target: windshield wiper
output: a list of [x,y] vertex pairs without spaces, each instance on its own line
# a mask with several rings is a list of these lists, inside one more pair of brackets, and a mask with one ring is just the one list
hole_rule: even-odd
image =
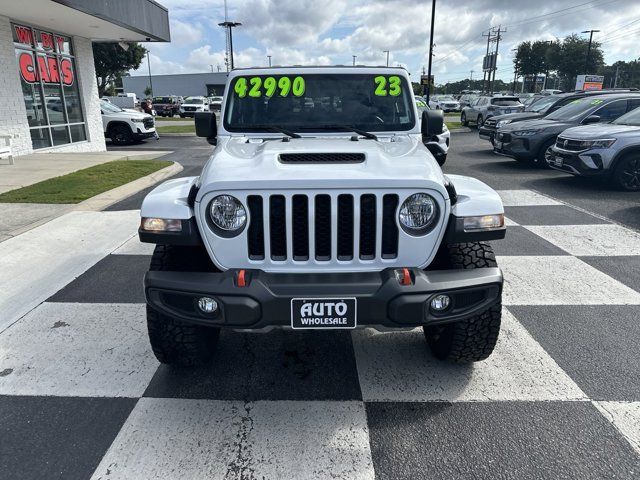
[[378,137],[374,134],[354,127],[349,125],[331,124],[326,125],[308,126],[301,126],[300,129],[316,129],[331,130],[350,131],[369,139],[378,140]]
[[281,126],[275,125],[261,124],[256,125],[250,125],[250,129],[261,129],[269,131],[274,132],[282,133],[292,138],[301,138],[300,135]]

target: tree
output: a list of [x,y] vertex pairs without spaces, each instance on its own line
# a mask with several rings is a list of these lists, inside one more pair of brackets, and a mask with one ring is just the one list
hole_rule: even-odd
[[585,72],[585,64],[589,41],[585,38],[581,38],[576,34],[572,34],[564,39],[561,46],[557,69],[561,84],[561,88],[568,90],[575,88],[575,83],[577,75],[584,74],[594,74],[604,65],[603,54],[600,43],[596,42],[592,42],[588,65]]
[[144,47],[137,43],[128,43],[128,48],[125,49],[117,43],[93,43],[93,50],[97,82],[98,86],[99,96],[103,96],[109,84],[115,81],[131,69],[138,69],[147,51]]
[[151,96],[153,92],[150,86],[148,86],[144,89],[144,93],[145,97],[147,97]]

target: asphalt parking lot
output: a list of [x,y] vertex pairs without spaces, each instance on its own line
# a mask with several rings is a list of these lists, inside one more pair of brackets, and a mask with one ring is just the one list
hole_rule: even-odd
[[[472,133],[454,133],[445,172],[479,178],[501,193],[509,225],[506,239],[493,244],[505,277],[503,322],[499,343],[490,359],[466,368],[438,362],[429,355],[421,332],[381,333],[370,331],[305,333],[276,331],[266,334],[223,332],[212,366],[188,371],[158,365],[147,342],[141,279],[149,264],[150,249],[135,238],[139,208],[146,191],[82,219],[108,225],[87,240],[81,263],[72,250],[60,255],[51,267],[51,297],[22,317],[0,325],[0,479],[133,479],[252,478],[433,479],[501,478],[506,479],[637,479],[640,475],[640,261],[640,196],[616,191],[597,182],[574,178],[556,171],[533,169],[491,153],[488,144]],[[182,176],[198,175],[212,148],[200,138],[167,136],[132,148],[174,150],[167,158],[184,165]],[[70,216],[42,233],[62,241],[77,220]]]

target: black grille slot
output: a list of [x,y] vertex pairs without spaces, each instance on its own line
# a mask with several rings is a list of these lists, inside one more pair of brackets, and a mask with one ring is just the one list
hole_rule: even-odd
[[280,154],[279,158],[282,163],[362,163],[365,159],[365,155],[361,153],[288,153],[284,154]]
[[354,212],[353,195],[343,194],[338,196],[338,209],[337,230],[338,228],[337,250],[338,260],[348,261],[353,259],[354,237]]
[[360,201],[360,258],[364,260],[370,260],[375,258],[376,234],[376,197],[372,194],[366,194],[361,196]]
[[465,308],[470,307],[484,300],[486,294],[481,290],[463,293],[455,294],[454,297],[454,308]]
[[250,221],[248,229],[248,246],[249,258],[253,260],[263,260],[265,255],[264,242],[263,206],[263,202],[262,197],[253,195],[247,198],[248,210],[249,208]]
[[270,197],[270,210],[269,214],[270,230],[270,240],[271,256],[272,260],[281,261],[286,260],[287,256],[286,241],[286,220],[285,197],[282,195],[274,195]]
[[293,259],[297,261],[305,261],[309,259],[309,223],[308,200],[307,195],[294,195],[292,198],[292,230],[293,252]]
[[326,261],[331,259],[331,196],[324,194],[315,196],[315,256],[316,260]]
[[398,253],[398,228],[395,219],[395,215],[399,200],[397,195],[393,194],[388,194],[383,196],[382,241],[382,258],[389,259],[396,258]]

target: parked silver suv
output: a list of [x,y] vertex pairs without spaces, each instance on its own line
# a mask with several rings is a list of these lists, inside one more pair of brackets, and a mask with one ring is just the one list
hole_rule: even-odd
[[580,126],[567,129],[558,136],[551,154],[546,158],[550,167],[576,175],[587,176],[602,176],[608,178],[615,186],[628,191],[640,191],[640,108],[636,108],[608,124],[596,124]]
[[478,127],[482,126],[485,120],[494,116],[522,112],[525,108],[517,96],[480,96],[472,103],[462,109],[460,122],[466,127],[470,122],[475,123]]

